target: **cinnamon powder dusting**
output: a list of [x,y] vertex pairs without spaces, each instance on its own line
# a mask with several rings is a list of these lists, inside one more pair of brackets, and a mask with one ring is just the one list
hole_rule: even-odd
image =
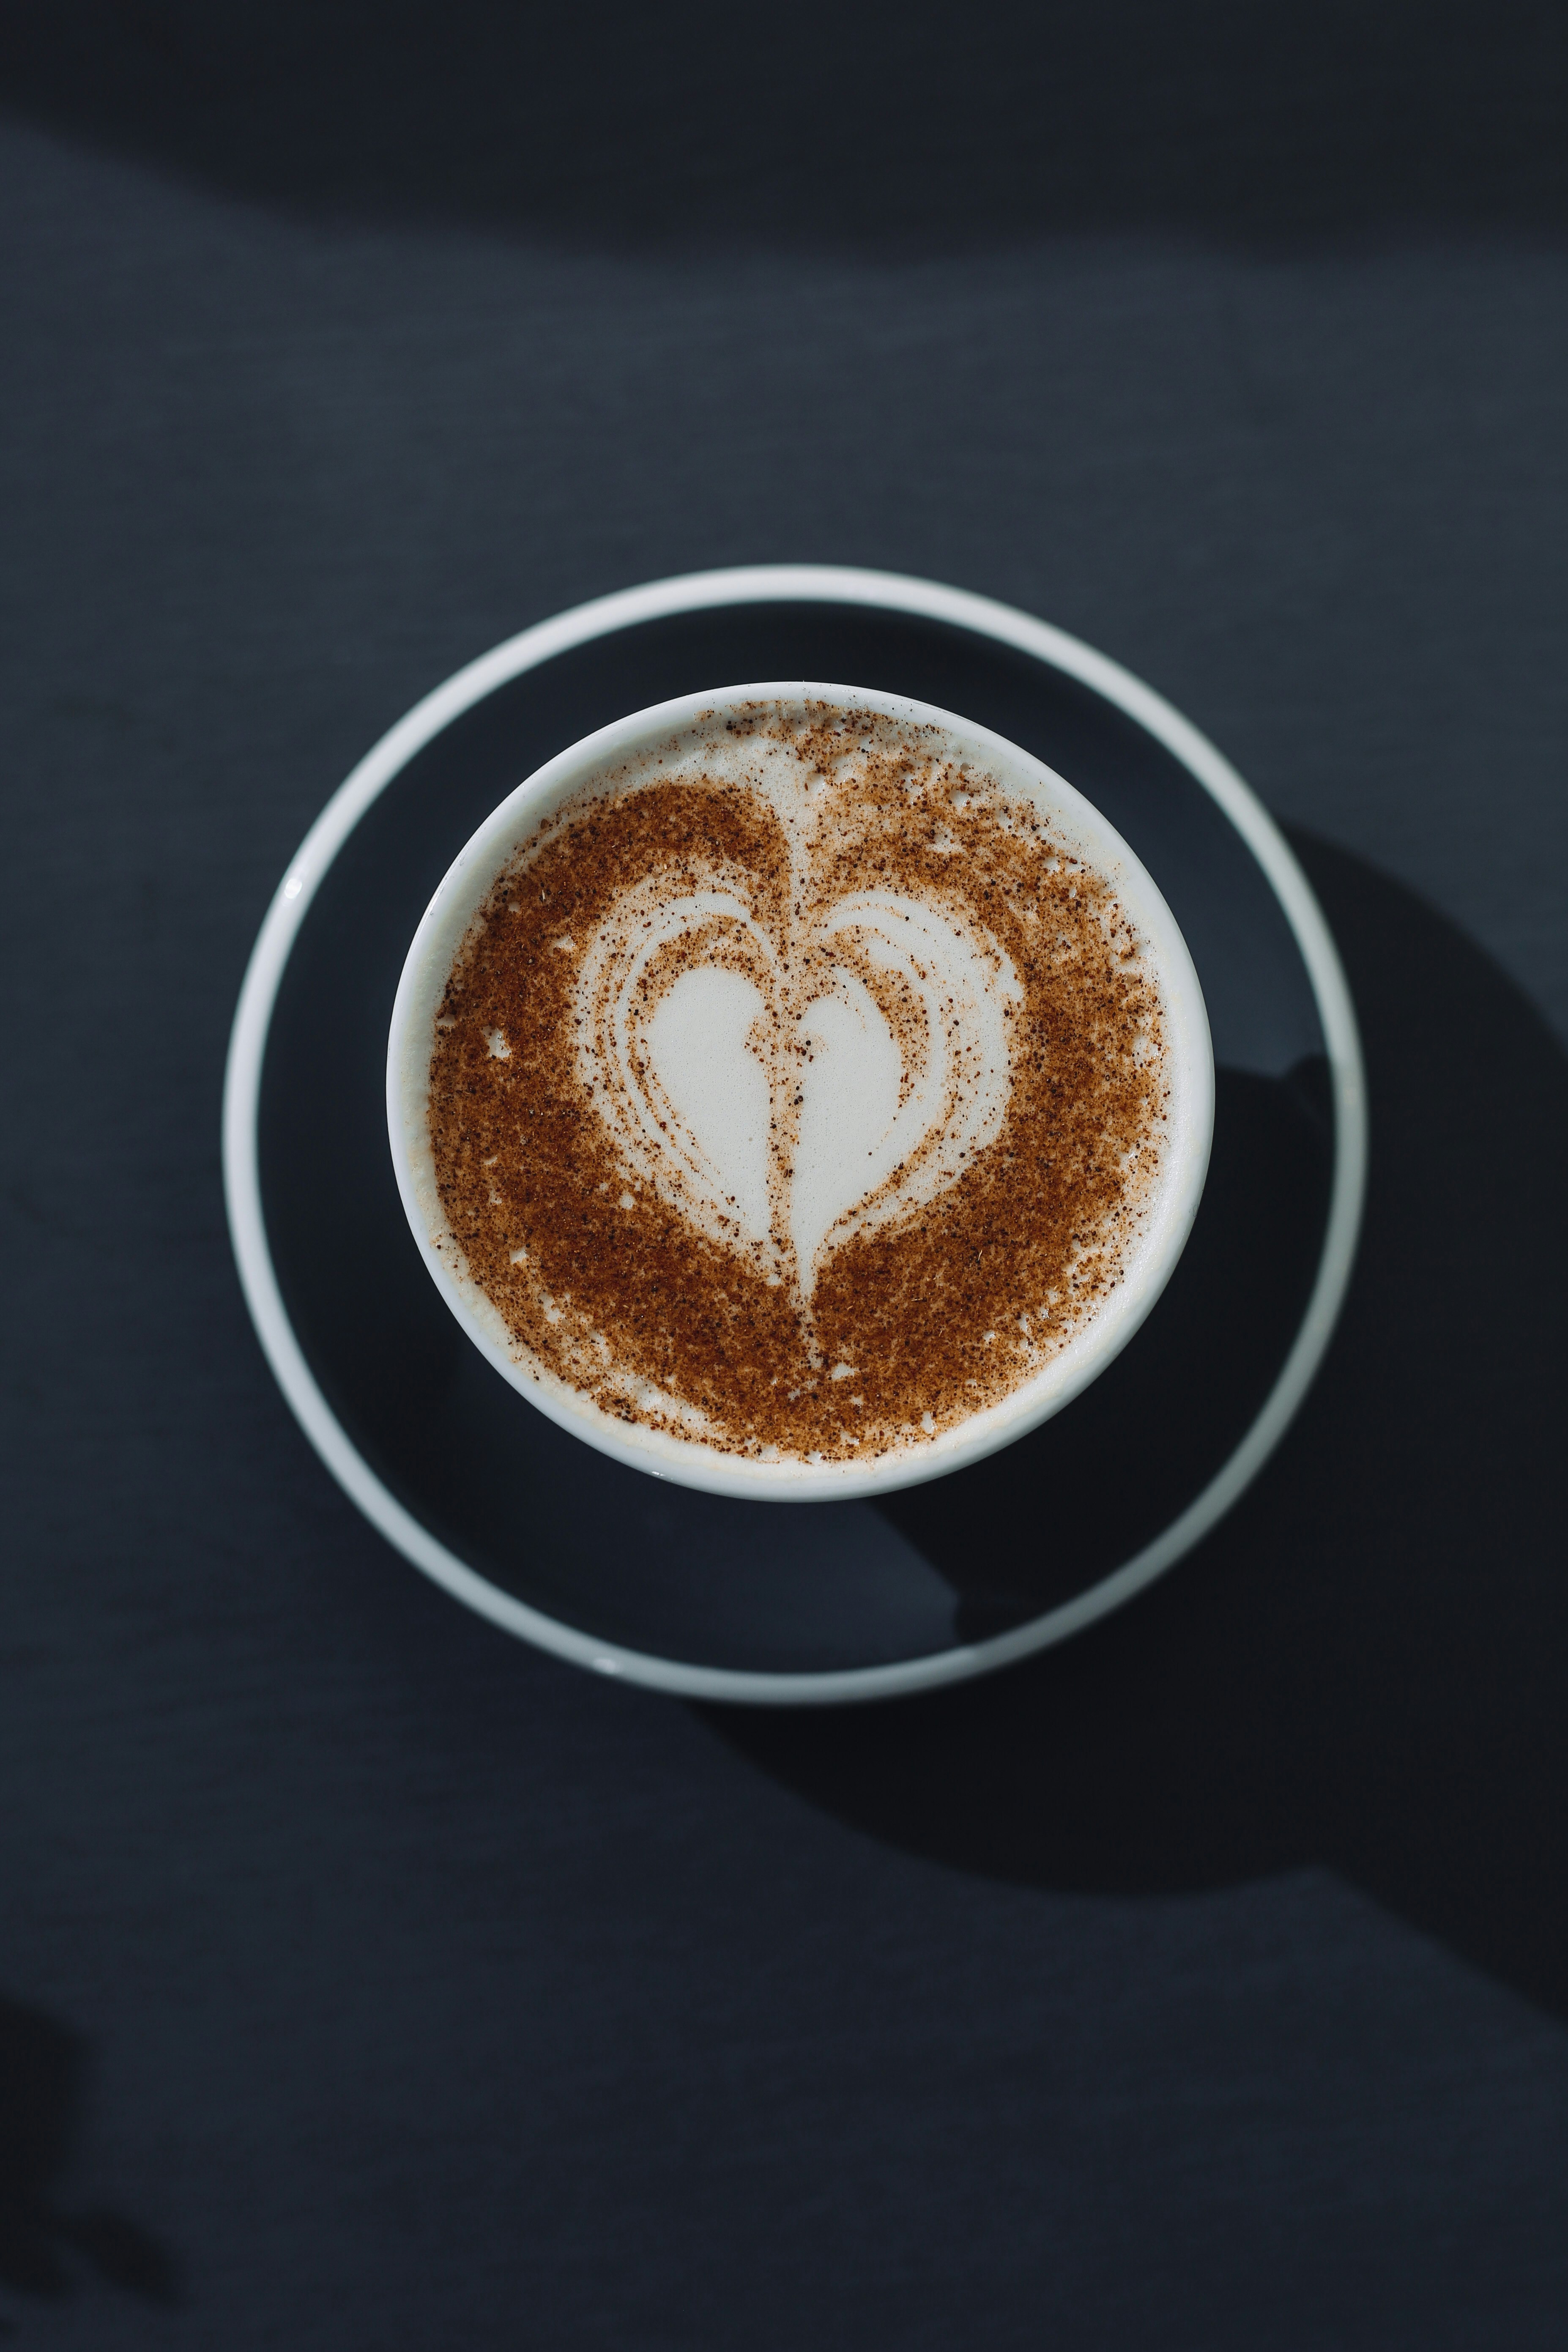
[[431,1042],[429,1127],[447,1239],[506,1323],[518,1360],[585,1394],[606,1412],[752,1457],[847,1460],[920,1445],[1032,1379],[1089,1319],[1124,1275],[1162,1166],[1167,1103],[1159,986],[1110,884],[1052,832],[1032,803],[956,759],[939,731],[856,709],[759,705],[627,766],[543,822],[498,877],[453,966]]

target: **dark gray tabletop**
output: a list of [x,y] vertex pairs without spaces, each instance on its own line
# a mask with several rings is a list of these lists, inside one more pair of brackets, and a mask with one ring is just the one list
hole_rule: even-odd
[[[736,58],[718,15],[654,36],[596,14],[541,31],[500,11],[337,13],[318,51],[306,16],[78,6],[0,26],[0,561],[6,859],[4,1118],[5,1570],[0,1588],[0,2333],[37,2347],[355,2347],[1558,2346],[1568,2320],[1568,1639],[1563,1437],[1568,1294],[1568,282],[1561,23],[1538,14],[1325,16],[1260,47],[1252,11],[1192,10],[1174,31],[1123,5],[1089,34],[1002,14],[984,36],[820,12]],[[1300,1425],[1235,1518],[1150,1596],[1091,1635],[991,1685],[907,1706],[808,1719],[705,1711],[606,1686],[514,1644],[447,1602],[369,1532],[316,1462],[271,1384],[240,1303],[221,1211],[216,1118],[227,1024],[252,938],[291,849],[355,757],[416,697],[476,652],[566,604],[661,573],[769,559],[861,562],[952,581],[1037,611],[1142,672],[1220,743],[1297,835],[1357,990],[1371,1070],[1374,1176],[1348,1315]]]

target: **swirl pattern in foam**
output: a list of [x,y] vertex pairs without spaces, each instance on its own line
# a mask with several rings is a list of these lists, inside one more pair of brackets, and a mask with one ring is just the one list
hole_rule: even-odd
[[789,847],[789,884],[773,929],[745,887],[681,890],[658,871],[634,883],[608,907],[583,951],[574,999],[578,1078],[616,1141],[624,1167],[718,1243],[746,1251],[773,1284],[788,1284],[806,1308],[825,1255],[855,1234],[900,1219],[953,1182],[1002,1128],[1012,1085],[1006,1014],[1023,994],[1009,958],[968,909],[879,888],[825,903],[818,871],[840,845],[843,813],[823,808],[794,757],[756,757],[744,782],[768,800]]

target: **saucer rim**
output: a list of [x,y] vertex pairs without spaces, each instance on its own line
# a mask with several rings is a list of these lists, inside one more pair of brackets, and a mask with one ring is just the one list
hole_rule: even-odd
[[[506,1632],[588,1670],[672,1695],[721,1702],[782,1705],[847,1703],[910,1694],[990,1672],[1070,1636],[1121,1605],[1174,1565],[1228,1510],[1268,1460],[1305,1397],[1335,1326],[1352,1267],[1365,1190],[1367,1117],[1364,1073],[1353,1006],[1333,938],[1303,872],[1269,814],[1219,750],[1156,691],[1108,656],[1045,621],[973,593],[900,574],[821,564],[741,567],[672,577],[591,600],[513,635],[455,673],[407,711],[358,762],[311,825],[271,900],[247,965],[231,1032],[224,1087],[222,1150],[226,1213],[241,1288],[268,1365],[305,1434],[338,1484],[392,1546],[452,1596]],[[804,1674],[700,1666],[599,1640],[506,1593],[452,1553],[387,1489],[355,1448],[318,1384],[285,1309],[267,1240],[258,1152],[259,1097],[268,1038],[281,975],[318,887],[365,813],[412,758],[460,715],[509,681],[576,646],[658,618],[759,602],[855,604],[946,624],[1019,649],[1100,694],[1164,746],[1210,794],[1256,858],[1280,905],[1308,973],[1329,1059],[1335,1143],[1329,1209],[1314,1286],[1289,1355],[1246,1435],[1202,1491],[1148,1546],[1072,1599],[1004,1633],[896,1663]]]

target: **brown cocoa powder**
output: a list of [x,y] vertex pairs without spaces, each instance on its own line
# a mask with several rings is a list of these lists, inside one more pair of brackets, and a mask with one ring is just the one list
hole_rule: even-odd
[[[820,793],[820,850],[805,894],[774,809],[730,772],[610,782],[539,826],[498,879],[455,964],[435,1028],[430,1074],[430,1133],[440,1195],[455,1245],[510,1330],[517,1350],[615,1414],[750,1455],[859,1460],[923,1443],[1034,1377],[1117,1285],[1158,1164],[1166,1080],[1159,992],[1110,884],[1049,833],[1036,810],[906,731],[889,745],[885,722],[825,709],[792,722],[764,709],[730,723],[730,732],[786,739]],[[576,987],[584,945],[625,895],[650,877],[740,893],[800,992],[808,986],[823,915],[850,892],[889,888],[984,926],[1021,983],[1007,1025],[1011,1086],[1001,1129],[951,1186],[908,1215],[849,1236],[825,1255],[809,1301],[729,1237],[704,1231],[629,1171],[579,1062]],[[919,1025],[892,978],[873,975],[879,1004],[906,1057],[920,1051]],[[718,938],[674,948],[674,961],[732,951]]]

